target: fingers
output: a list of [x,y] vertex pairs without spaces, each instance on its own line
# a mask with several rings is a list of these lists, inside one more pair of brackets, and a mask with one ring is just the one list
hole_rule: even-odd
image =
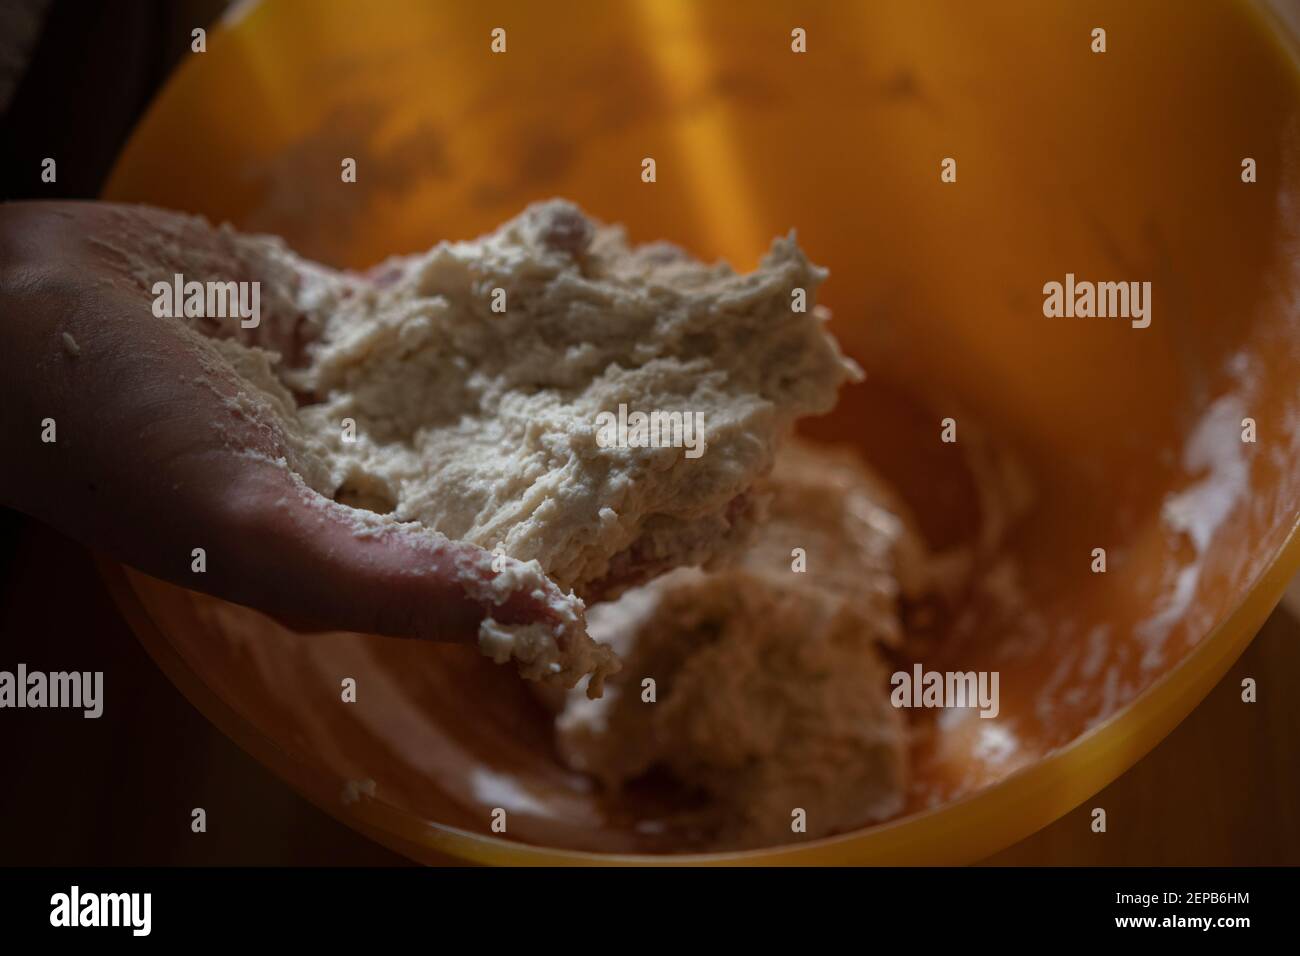
[[228,518],[220,538],[223,550],[240,568],[237,578],[227,578],[230,599],[260,607],[301,629],[338,629],[453,642],[475,642],[481,622],[489,615],[501,624],[563,623],[555,607],[564,600],[551,582],[511,592],[498,587],[491,552],[417,528],[391,523],[376,515],[341,506],[306,487],[286,470],[270,463],[248,467],[227,495],[223,509]]

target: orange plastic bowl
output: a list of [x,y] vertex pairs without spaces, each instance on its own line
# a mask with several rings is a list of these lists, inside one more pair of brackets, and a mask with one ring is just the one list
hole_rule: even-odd
[[[814,437],[854,442],[903,490],[935,544],[968,537],[980,513],[967,448],[938,442],[943,416],[1014,451],[1032,477],[1036,505],[1004,547],[1025,602],[1014,614],[985,616],[927,653],[926,666],[999,670],[1002,712],[994,721],[948,719],[916,737],[916,783],[908,813],[885,825],[765,852],[649,859],[759,863],[945,863],[978,860],[1047,824],[1109,783],[1164,737],[1221,678],[1268,614],[1300,561],[1300,332],[1297,211],[1300,194],[1299,98],[1291,28],[1249,4],[855,3],[596,2],[572,4],[277,2],[241,8],[172,79],[123,153],[105,197],[153,203],[284,235],[300,253],[349,267],[486,231],[534,199],[563,194],[639,239],[672,238],[702,256],[751,267],[771,237],[795,227],[811,257],[832,270],[820,299],[834,311],[833,330],[872,375],[808,430]],[[416,859],[524,863],[637,862],[646,848],[629,811],[556,762],[544,713],[515,677],[465,649],[350,635],[293,635],[254,613],[108,566],[117,597],[157,662],[214,722],[324,809]],[[1043,317],[1042,286],[1069,273],[1091,280],[1152,281],[1152,323]],[[509,835],[490,834],[490,810],[508,809]],[[358,679],[358,703],[338,702],[342,677]],[[657,183],[640,181],[645,156],[657,159]],[[1107,550],[1106,574],[1091,573],[1093,548]],[[940,181],[943,159],[956,159],[957,182]],[[1093,28],[1107,30],[1107,52],[1092,52]],[[495,27],[506,29],[506,53],[489,49]],[[341,182],[343,159],[357,161],[357,182]],[[794,28],[806,30],[807,53],[791,51]],[[1243,159],[1255,159],[1258,182],[1242,182]],[[1245,418],[1254,420],[1259,440],[1242,442]]]

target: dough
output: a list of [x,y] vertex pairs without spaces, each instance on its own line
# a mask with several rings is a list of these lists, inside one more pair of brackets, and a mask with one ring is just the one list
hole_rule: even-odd
[[[630,248],[621,228],[596,225],[571,203],[555,200],[534,205],[493,233],[473,241],[442,243],[426,253],[387,261],[363,276],[334,271],[296,257],[277,239],[218,230],[219,255],[207,255],[215,237],[204,222],[180,217],[136,260],[136,270],[147,284],[180,271],[189,279],[262,277],[263,324],[254,335],[226,322],[213,348],[243,379],[234,411],[273,430],[290,469],[308,489],[353,509],[359,534],[412,526],[472,543],[509,557],[488,592],[497,605],[516,589],[535,590],[545,574],[570,595],[558,630],[484,622],[479,646],[496,661],[517,660],[526,676],[573,684],[583,673],[608,671],[614,661],[582,633],[583,600],[608,597],[677,566],[708,564],[742,543],[756,513],[749,487],[772,466],[775,449],[797,417],[830,410],[841,384],[858,373],[823,327],[825,311],[792,312],[792,290],[805,289],[810,303],[826,272],[810,264],[792,237],[776,239],[757,272],[740,276],[724,264],[704,265],[667,243]],[[706,447],[697,458],[681,447],[604,447],[599,440],[599,414],[632,411],[702,415]],[[195,229],[208,231],[204,242],[189,241]]]
[[[703,798],[700,808],[673,812],[663,823],[682,841],[713,848],[759,847],[834,833],[893,816],[902,810],[907,776],[907,735],[903,714],[889,704],[889,666],[881,649],[900,641],[898,563],[921,555],[921,543],[893,511],[893,496],[851,456],[796,442],[785,449],[765,490],[772,496],[771,517],[736,567],[711,573],[678,570],[589,613],[590,634],[618,651],[625,664],[598,701],[570,692],[555,723],[561,759],[614,789],[666,774],[677,790]],[[791,832],[792,812],[806,811],[807,833]],[[796,547],[806,552],[806,572],[792,571]],[[643,700],[645,678],[655,680],[655,702]]]
[[[821,325],[823,316],[791,311],[791,289],[816,290],[825,273],[810,265],[792,239],[777,239],[756,274],[740,277],[725,265],[705,266],[665,243],[630,249],[620,228],[599,228],[568,202],[536,204],[493,234],[473,242],[444,243],[422,256],[390,261],[379,272],[382,284],[354,306],[331,311],[307,367],[289,381],[322,401],[299,412],[306,427],[325,447],[330,493],[519,559],[536,561],[561,588],[586,596],[607,596],[673,567],[703,563],[728,546],[751,514],[744,495],[754,480],[771,468],[776,444],[796,417],[829,411],[843,382],[856,372]],[[693,460],[679,447],[640,448],[600,447],[596,416],[631,409],[703,414],[707,449]],[[343,442],[339,423],[349,417],[359,425],[356,443]],[[492,313],[493,289],[504,290],[506,312]]]

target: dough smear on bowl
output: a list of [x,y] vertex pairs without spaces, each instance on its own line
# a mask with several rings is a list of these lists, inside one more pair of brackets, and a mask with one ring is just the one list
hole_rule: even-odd
[[[552,580],[567,594],[561,626],[507,626],[488,618],[480,630],[480,648],[499,662],[514,659],[525,675],[570,685],[593,672],[592,691],[617,663],[584,632],[584,600],[604,599],[678,566],[704,566],[741,545],[756,514],[750,486],[772,466],[776,449],[797,417],[829,411],[843,382],[859,374],[824,328],[825,311],[794,309],[797,288],[811,301],[826,272],[810,263],[792,237],[775,239],[757,271],[741,276],[724,264],[706,265],[665,243],[630,247],[620,227],[596,224],[568,201],[537,203],[492,233],[472,241],[441,243],[426,253],[388,260],[363,275],[336,271],[298,258],[278,239],[217,230],[223,256],[263,282],[263,329],[254,337],[235,335],[206,345],[240,375],[243,411],[275,431],[288,468],[312,491],[353,510],[359,534],[378,534],[398,527],[463,540],[505,556],[488,590],[496,604]],[[156,231],[137,277],[152,283],[162,262],[191,278],[229,277],[229,266],[185,254],[187,233],[212,230],[201,221],[177,216],[174,228]],[[639,447],[636,414],[661,415],[658,447]],[[632,427],[609,429],[609,416]]]
[[[894,495],[850,454],[797,442],[785,447],[764,489],[771,497],[769,520],[733,567],[717,571],[677,570],[589,612],[590,633],[615,648],[625,663],[597,701],[569,692],[556,719],[557,746],[564,762],[616,790],[655,777],[700,800],[651,823],[671,830],[679,845],[729,849],[766,846],[839,832],[893,816],[902,810],[907,779],[907,729],[902,713],[890,704],[889,667],[884,650],[902,639],[897,600],[917,579],[924,545],[903,519]],[[806,832],[791,831],[796,809],[806,815]]]

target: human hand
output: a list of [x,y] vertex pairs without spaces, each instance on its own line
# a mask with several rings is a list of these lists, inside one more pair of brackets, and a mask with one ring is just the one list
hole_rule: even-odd
[[[7,384],[0,419],[7,461],[0,473],[0,500],[156,577],[262,610],[300,629],[339,629],[449,641],[473,641],[486,615],[503,624],[547,623],[582,638],[584,625],[557,610],[566,600],[555,585],[512,593],[498,606],[491,552],[416,528],[396,528],[379,535],[357,535],[350,510],[309,489],[286,467],[282,437],[266,419],[232,410],[239,381],[206,339],[228,335],[281,352],[291,365],[311,333],[299,316],[272,309],[256,329],[242,329],[239,322],[157,318],[144,273],[166,280],[176,270],[168,249],[183,247],[190,260],[199,255],[224,279],[276,282],[220,234],[158,210],[93,203],[25,203],[0,206],[0,361]],[[196,573],[194,549],[203,549],[206,570]],[[41,440],[46,420],[54,422],[54,442]]]

